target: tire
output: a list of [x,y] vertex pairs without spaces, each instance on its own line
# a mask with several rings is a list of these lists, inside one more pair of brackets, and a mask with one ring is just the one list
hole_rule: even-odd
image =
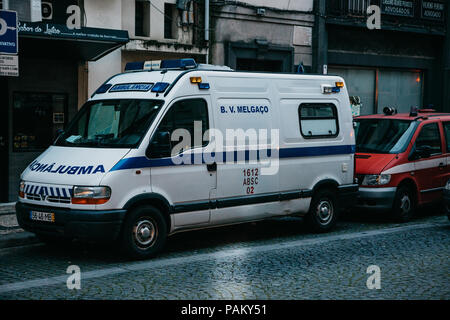
[[415,199],[412,190],[407,186],[400,186],[397,190],[394,200],[392,212],[394,219],[399,222],[406,222],[410,220],[415,214],[416,206]]
[[335,225],[337,221],[338,213],[338,204],[336,194],[332,190],[328,189],[320,189],[314,194],[311,202],[309,211],[306,217],[306,221],[309,227],[313,232],[317,232],[321,233],[330,231]]
[[148,205],[139,207],[131,211],[127,216],[123,226],[121,242],[122,249],[127,256],[134,259],[145,259],[155,256],[164,246],[167,236],[167,225],[163,215],[157,208]]

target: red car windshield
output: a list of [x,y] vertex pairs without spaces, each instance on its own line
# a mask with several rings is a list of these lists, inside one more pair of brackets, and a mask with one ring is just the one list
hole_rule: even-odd
[[356,152],[365,153],[395,154],[404,152],[406,149],[418,125],[418,121],[393,119],[355,119],[356,148]]

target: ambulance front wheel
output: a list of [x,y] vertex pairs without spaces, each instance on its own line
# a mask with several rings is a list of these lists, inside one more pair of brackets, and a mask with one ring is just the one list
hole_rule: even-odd
[[332,229],[336,223],[338,210],[337,203],[337,198],[335,192],[329,189],[319,189],[313,196],[311,202],[309,211],[306,217],[306,221],[312,231],[317,232],[326,232]]
[[134,259],[143,259],[152,257],[160,251],[164,246],[167,235],[167,225],[162,213],[155,207],[147,205],[136,208],[129,212],[124,223],[122,235],[122,248],[128,256]]

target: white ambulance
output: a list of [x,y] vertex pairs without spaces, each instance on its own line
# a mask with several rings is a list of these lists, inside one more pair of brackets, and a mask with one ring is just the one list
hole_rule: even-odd
[[96,91],[52,145],[26,168],[22,174],[16,211],[20,227],[35,233],[46,241],[58,241],[58,237],[111,241],[117,240],[128,255],[135,258],[149,258],[162,248],[168,235],[183,231],[260,220],[278,216],[295,215],[304,216],[314,231],[329,231],[336,222],[338,210],[355,199],[358,187],[354,177],[355,140],[349,98],[343,79],[337,76],[236,72],[226,67],[197,64],[192,58],[128,64],[125,72],[109,79]]

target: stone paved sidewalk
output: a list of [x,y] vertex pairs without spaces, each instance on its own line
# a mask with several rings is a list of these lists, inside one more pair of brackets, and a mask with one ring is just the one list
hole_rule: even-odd
[[30,244],[35,243],[38,241],[34,234],[25,231],[18,226],[17,219],[15,213],[15,203],[2,203],[0,206],[0,248],[5,248],[18,246]]

